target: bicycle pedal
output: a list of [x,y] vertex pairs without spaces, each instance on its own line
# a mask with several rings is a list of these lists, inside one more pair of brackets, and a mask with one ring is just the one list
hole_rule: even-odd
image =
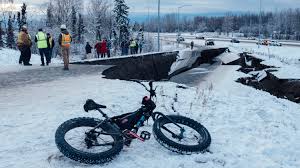
[[127,138],[128,137],[131,139],[135,139],[135,138],[140,140],[141,141],[145,141],[145,139],[144,139],[138,135],[134,132],[127,130],[129,131],[126,131]]
[[151,137],[151,133],[150,133],[146,131],[142,131],[140,135],[140,137],[144,139],[145,140],[149,140]]

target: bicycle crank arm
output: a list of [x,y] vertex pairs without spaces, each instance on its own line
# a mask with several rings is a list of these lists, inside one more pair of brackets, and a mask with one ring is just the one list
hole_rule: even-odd
[[128,131],[127,134],[134,138],[136,138],[143,142],[146,140],[140,137],[140,136],[135,133],[131,131]]

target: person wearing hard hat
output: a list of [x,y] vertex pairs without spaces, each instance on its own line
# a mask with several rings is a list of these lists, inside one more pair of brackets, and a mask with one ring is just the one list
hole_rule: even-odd
[[45,66],[44,56],[46,58],[46,62],[47,66],[49,65],[50,61],[49,62],[48,50],[48,46],[47,37],[46,33],[43,32],[43,29],[40,28],[35,38],[35,41],[37,45],[37,47],[39,50],[39,51],[41,58],[41,66]]
[[58,40],[60,47],[61,45],[61,50],[63,58],[64,64],[64,70],[69,70],[69,64],[70,50],[72,39],[72,38],[70,34],[67,30],[67,29],[66,25],[61,25],[61,33],[59,37],[59,40]]
[[33,65],[29,63],[31,58],[31,49],[32,43],[31,38],[29,34],[26,26],[25,25],[21,27],[21,30],[18,36],[17,44],[19,51],[20,49],[21,54],[19,60],[19,64],[24,64],[24,66],[31,66]]

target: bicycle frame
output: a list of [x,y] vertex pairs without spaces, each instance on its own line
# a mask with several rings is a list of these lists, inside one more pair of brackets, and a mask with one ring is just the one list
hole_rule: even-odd
[[[145,87],[145,88],[150,94],[150,98],[146,97],[144,97],[143,101],[143,105],[139,110],[138,108],[137,112],[141,112],[143,113],[139,119],[137,121],[132,128],[123,130],[119,127],[113,129],[119,131],[115,133],[99,132],[97,132],[96,129],[100,128],[102,124],[109,122],[111,126],[118,125],[110,117],[99,108],[96,109],[105,119],[94,128],[87,133],[85,134],[92,133],[90,132],[97,133],[99,137],[101,135],[99,134],[108,135],[121,135],[126,139],[134,139],[136,138],[142,141],[145,141],[145,139],[135,133],[139,130],[138,129],[142,127],[145,121],[149,119],[150,117],[153,119],[154,123],[158,118],[163,117],[168,119],[168,120],[179,128],[180,128],[180,134],[178,135],[173,132],[164,126],[162,126],[162,129],[166,130],[168,132],[172,135],[172,137],[176,138],[180,140],[184,138],[183,134],[185,131],[185,129],[179,125],[170,118],[162,113],[158,112],[153,112],[156,107],[155,103],[153,102],[152,98],[156,96],[155,89],[154,91],[152,82],[149,83],[150,89],[148,89],[145,85],[138,81],[133,81],[140,84]],[[109,144],[105,144],[107,145],[111,145]],[[100,146],[106,146],[102,145]],[[148,114],[147,116],[145,115]],[[136,131],[131,131],[134,130]]]

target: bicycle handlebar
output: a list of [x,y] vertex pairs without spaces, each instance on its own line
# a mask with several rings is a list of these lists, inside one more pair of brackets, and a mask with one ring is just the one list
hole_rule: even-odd
[[150,81],[149,84],[150,90],[146,87],[148,86],[146,86],[141,82],[138,80],[129,80],[135,82],[143,86],[150,94],[150,98],[153,98],[151,97],[156,96],[155,90],[153,88],[153,81]]

